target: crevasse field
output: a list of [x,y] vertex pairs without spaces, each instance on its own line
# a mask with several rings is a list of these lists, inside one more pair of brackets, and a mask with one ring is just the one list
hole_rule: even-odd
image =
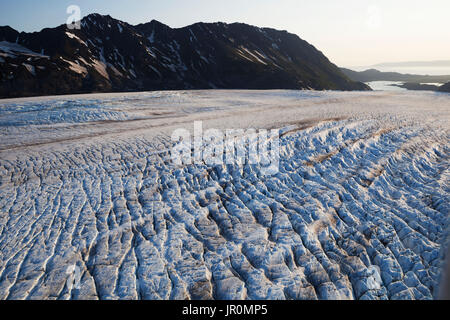
[[[218,90],[90,95],[0,100],[0,299],[430,299],[437,296],[449,227],[450,163],[449,135],[450,95],[418,92],[222,91]],[[178,167],[171,162],[172,132],[179,128],[193,129],[194,121],[203,121],[203,128],[281,128],[279,173],[271,176],[263,175],[251,165],[210,166],[197,164]]]

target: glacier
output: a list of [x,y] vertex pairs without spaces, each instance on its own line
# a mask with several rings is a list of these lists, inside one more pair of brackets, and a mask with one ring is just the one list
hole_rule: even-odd
[[[450,95],[429,92],[378,92],[202,90],[184,91],[98,94],[0,100],[0,299],[431,299],[437,296],[449,238],[449,137]],[[192,164],[178,167],[171,163],[171,132],[180,128],[192,131],[194,121],[202,121],[204,128],[277,128],[281,130],[279,172],[270,176],[264,175],[254,166]]]

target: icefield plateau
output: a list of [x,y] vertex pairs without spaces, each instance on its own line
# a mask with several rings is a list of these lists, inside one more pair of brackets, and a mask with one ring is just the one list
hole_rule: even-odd
[[[437,296],[449,237],[449,145],[450,95],[427,92],[350,92],[210,90],[81,95],[0,100],[0,299],[431,299]],[[271,176],[263,175],[251,165],[172,165],[170,154],[172,132],[180,127],[193,131],[193,121],[203,121],[203,128],[277,128],[281,130],[279,172]]]

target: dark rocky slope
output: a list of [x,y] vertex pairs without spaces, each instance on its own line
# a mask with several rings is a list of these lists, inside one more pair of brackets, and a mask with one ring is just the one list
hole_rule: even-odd
[[440,89],[437,91],[444,92],[450,92],[450,82],[449,82],[445,84],[438,88]]

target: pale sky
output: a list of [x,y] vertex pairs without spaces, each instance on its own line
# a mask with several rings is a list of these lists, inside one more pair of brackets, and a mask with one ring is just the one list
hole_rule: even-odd
[[383,62],[443,60],[450,60],[450,0],[314,0],[166,0],[162,1],[140,0],[115,1],[111,0],[14,0],[0,0],[0,25],[9,25],[20,31],[37,31],[45,27],[53,27],[63,23],[67,20],[66,8],[70,5],[80,5],[82,16],[95,12],[103,14],[109,14],[115,18],[134,24],[145,22],[156,19],[172,27],[181,27],[197,22],[242,22],[263,27],[270,27],[289,31],[298,35],[323,52],[331,61],[340,66],[367,66]]

